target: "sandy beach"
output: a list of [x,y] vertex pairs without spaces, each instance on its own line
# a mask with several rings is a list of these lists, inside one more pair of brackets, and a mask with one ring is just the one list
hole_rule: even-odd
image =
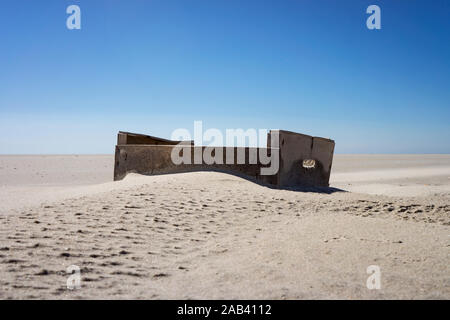
[[[74,156],[38,155],[32,156],[0,156],[0,299],[132,299],[450,299],[449,235],[450,217],[450,155],[335,155],[329,188],[321,190],[282,190],[256,184],[231,175],[214,172],[201,172],[151,176],[130,174],[123,181],[113,182],[113,155],[84,155]],[[67,266],[78,265],[81,270],[81,289],[67,290]],[[381,289],[369,290],[366,285],[369,265],[379,266],[381,273]]]

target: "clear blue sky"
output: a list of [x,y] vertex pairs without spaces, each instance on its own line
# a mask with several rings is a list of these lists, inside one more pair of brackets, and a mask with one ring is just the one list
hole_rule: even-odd
[[[413,0],[366,1],[280,0],[276,1],[252,0],[180,0],[117,1],[111,0],[2,0],[0,6],[0,154],[63,153],[113,153],[117,130],[133,131],[168,137],[175,128],[193,129],[193,120],[202,120],[205,128],[264,128],[284,129],[335,139],[337,153],[450,153],[450,0],[421,1]],[[66,7],[72,4],[81,6],[82,30],[66,29]],[[381,6],[381,30],[368,30],[366,9],[371,3]]]

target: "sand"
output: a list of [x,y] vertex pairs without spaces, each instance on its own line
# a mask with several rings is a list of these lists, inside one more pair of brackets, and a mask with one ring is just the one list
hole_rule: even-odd
[[[336,155],[331,178],[331,188],[320,193],[272,189],[224,173],[202,172],[154,176],[129,175],[124,181],[112,182],[113,156],[0,156],[0,298],[63,299],[319,299],[450,299],[449,241],[450,211],[450,155]],[[81,289],[68,290],[66,268],[75,264],[81,268]],[[369,265],[378,265],[381,271],[381,289],[369,290],[366,285]]]

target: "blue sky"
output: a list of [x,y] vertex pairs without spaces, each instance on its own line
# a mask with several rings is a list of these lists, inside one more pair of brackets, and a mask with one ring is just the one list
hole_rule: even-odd
[[[150,0],[146,1],[104,0],[50,0],[44,1],[2,0],[0,6],[0,154],[65,153],[113,153],[117,130],[131,131],[166,137],[176,128],[193,129],[193,120],[203,120],[203,128],[263,128],[283,129],[335,139],[337,153],[450,153],[450,0],[421,1],[415,0],[366,1],[280,0],[276,1],[230,0]],[[66,8],[73,3],[81,7],[81,30],[68,30]],[[368,30],[366,8],[373,3],[381,7],[381,30]]]

